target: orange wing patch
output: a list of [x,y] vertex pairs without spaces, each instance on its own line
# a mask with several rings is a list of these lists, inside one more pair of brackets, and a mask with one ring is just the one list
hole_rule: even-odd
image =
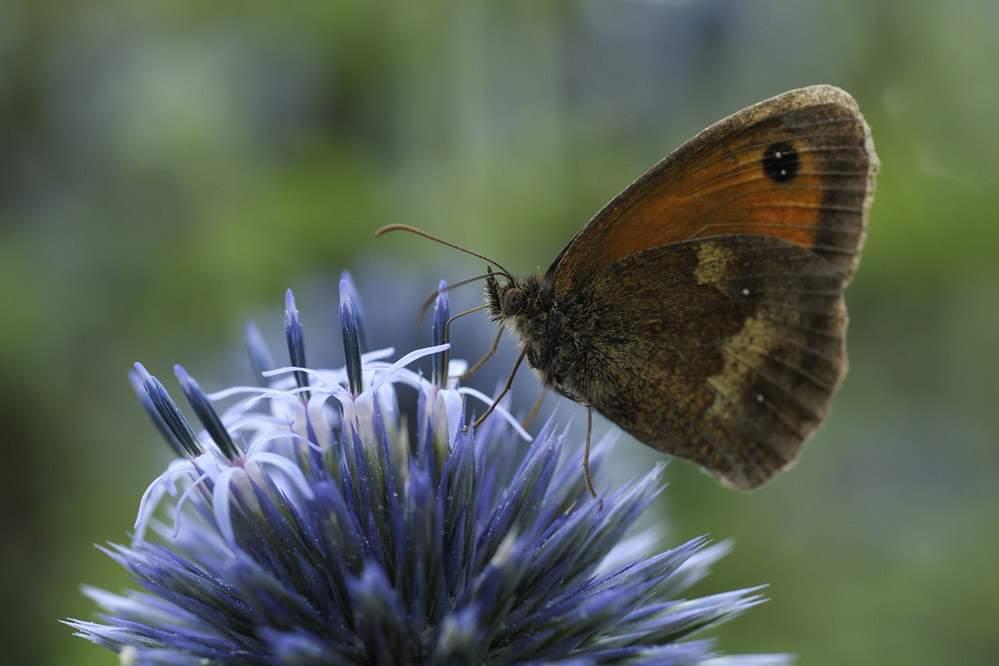
[[815,150],[802,147],[803,141],[784,139],[774,141],[767,146],[752,145],[728,151],[705,164],[686,178],[682,188],[670,194],[670,183],[664,181],[658,189],[667,191],[651,193],[660,203],[654,208],[638,205],[621,218],[619,236],[638,229],[651,231],[643,235],[645,241],[660,244],[697,237],[743,233],[780,237],[808,248],[815,244],[819,212],[823,199],[823,173],[820,158]]
[[552,264],[547,275],[554,278],[557,293],[581,287],[612,263],[639,250],[693,238],[729,234],[749,234],[779,237],[827,256],[850,275],[864,237],[864,226],[877,166],[867,127],[852,98],[836,88],[821,86],[787,93],[748,108],[712,126],[684,144],[623,191],[582,228]]

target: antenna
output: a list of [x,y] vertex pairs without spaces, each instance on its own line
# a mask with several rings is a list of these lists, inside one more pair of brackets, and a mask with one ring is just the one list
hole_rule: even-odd
[[406,231],[424,237],[428,239],[484,260],[488,263],[495,265],[501,270],[503,276],[513,282],[514,280],[512,274],[499,263],[481,254],[475,252],[411,226],[402,224],[390,224],[382,227],[375,232],[375,237],[377,238],[386,233],[393,231]]
[[[457,287],[466,285],[487,277],[497,275],[502,275],[506,277],[505,273],[500,273],[490,270],[490,272],[462,280],[455,283],[447,283],[446,287],[448,291],[452,290]],[[437,288],[424,301],[419,310],[416,321],[417,325],[422,324],[423,319],[427,311],[439,294],[441,289]]]

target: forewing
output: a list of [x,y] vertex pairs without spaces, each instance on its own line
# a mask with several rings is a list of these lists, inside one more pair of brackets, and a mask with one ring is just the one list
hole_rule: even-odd
[[737,233],[777,236],[825,256],[830,265],[849,278],[855,269],[863,241],[878,163],[868,128],[852,96],[833,86],[815,86],[791,91],[745,109],[709,127],[671,153],[611,201],[582,228],[558,256],[547,272],[559,295],[584,287],[603,270],[625,256],[648,248],[689,239]]

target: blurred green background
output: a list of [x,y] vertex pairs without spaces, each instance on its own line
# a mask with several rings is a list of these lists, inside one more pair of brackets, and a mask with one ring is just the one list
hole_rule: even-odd
[[[0,378],[6,456],[1,493],[4,661],[11,664],[113,664],[115,656],[76,637],[58,618],[92,618],[93,605],[77,592],[80,583],[121,590],[126,576],[92,544],[126,539],[142,492],[168,456],[124,378],[137,359],[173,388],[172,363],[183,363],[208,390],[251,381],[242,346],[242,323],[253,317],[281,352],[283,290],[296,289],[314,365],[341,364],[335,293],[339,270],[353,270],[379,345],[423,345],[428,332],[409,324],[419,301],[442,277],[452,281],[481,271],[482,263],[409,236],[371,237],[383,223],[410,223],[495,257],[517,273],[545,266],[590,214],[671,149],[711,122],[773,94],[814,82],[839,84],[859,99],[883,163],[864,259],[849,293],[851,370],[827,422],[794,471],[751,495],[724,490],[685,463],[672,463],[664,508],[672,543],[700,534],[735,538],[735,550],[696,591],[703,593],[768,582],[771,601],[715,632],[727,651],[789,651],[804,664],[995,664],[999,650],[999,446],[999,218],[999,39],[999,4],[991,0],[802,2],[795,0],[480,2],[418,3],[120,2],[7,0],[0,7]],[[475,358],[488,345],[489,328],[482,321],[456,326],[459,356]],[[480,302],[477,286],[455,293],[455,308]],[[659,458],[636,445],[621,444],[642,465]],[[512,352],[493,362],[496,378],[508,371]],[[536,396],[536,382],[522,373],[526,403]],[[579,414],[559,405],[560,419]]]

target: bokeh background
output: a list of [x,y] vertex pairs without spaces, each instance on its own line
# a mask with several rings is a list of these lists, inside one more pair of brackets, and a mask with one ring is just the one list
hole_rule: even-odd
[[[427,328],[411,324],[418,302],[443,278],[453,281],[480,272],[483,263],[409,236],[371,237],[383,223],[410,223],[489,254],[519,273],[545,266],[592,212],[679,143],[722,116],[787,89],[824,81],[846,87],[862,104],[883,163],[864,260],[849,293],[851,370],[828,420],[794,471],[751,495],[727,491],[683,462],[669,465],[670,486],[660,512],[672,543],[704,533],[736,544],[698,593],[766,583],[771,601],[715,632],[727,651],[789,651],[804,664],[995,664],[999,654],[999,446],[999,218],[999,39],[999,4],[991,0],[852,0],[836,3],[789,0],[276,3],[268,2],[159,3],[7,0],[0,5],[0,394],[5,462],[0,485],[4,662],[11,664],[113,664],[115,656],[73,636],[60,617],[91,618],[93,606],[77,592],[81,582],[117,590],[126,585],[125,575],[92,544],[126,539],[141,492],[167,461],[167,453],[130,391],[125,372],[138,359],[172,386],[172,363],[181,362],[210,390],[252,379],[243,357],[242,324],[253,317],[281,353],[283,290],[295,288],[314,365],[342,363],[335,309],[338,271],[352,270],[366,303],[375,344],[405,349],[426,342]],[[456,325],[457,354],[472,359],[487,347],[491,329],[481,319]],[[488,391],[514,358],[508,347],[475,384]],[[455,308],[481,302],[477,286],[455,292]],[[625,442],[632,469],[658,458]],[[517,390],[530,405],[538,387],[526,372]],[[580,415],[561,403],[558,419]]]

